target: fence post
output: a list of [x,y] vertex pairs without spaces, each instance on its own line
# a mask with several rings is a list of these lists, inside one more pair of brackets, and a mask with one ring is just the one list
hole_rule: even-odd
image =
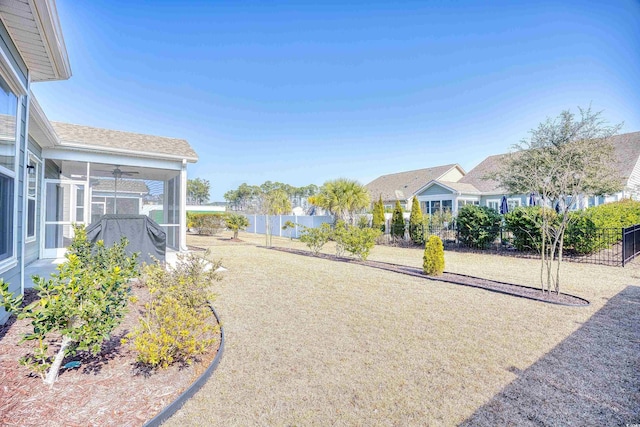
[[626,255],[626,234],[624,226],[622,229],[622,267],[626,266],[625,265]]

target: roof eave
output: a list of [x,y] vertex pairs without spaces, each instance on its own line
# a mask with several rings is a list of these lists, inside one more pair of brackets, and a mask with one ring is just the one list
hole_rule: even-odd
[[65,148],[85,151],[120,154],[132,156],[136,157],[151,158],[167,160],[181,161],[185,160],[190,163],[195,163],[200,159],[196,156],[174,155],[170,154],[145,152],[133,150],[129,150],[120,148],[106,147],[102,146],[98,147],[71,141],[62,140],[59,145],[61,148]]
[[30,104],[29,117],[30,122],[33,121],[29,127],[29,133],[33,135],[34,127],[36,127],[44,138],[37,139],[38,144],[42,147],[52,147],[60,144],[58,137],[34,95],[30,92],[29,100]]
[[70,64],[55,2],[55,0],[29,0],[37,26],[42,31],[41,36],[51,62],[52,70],[52,78],[31,79],[33,81],[62,80],[68,79],[72,76]]

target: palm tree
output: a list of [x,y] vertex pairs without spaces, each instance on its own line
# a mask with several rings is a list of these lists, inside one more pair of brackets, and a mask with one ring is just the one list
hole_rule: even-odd
[[370,197],[367,189],[357,181],[344,178],[340,178],[335,180],[325,182],[312,202],[317,206],[325,209],[336,216],[336,221],[341,220],[355,225],[355,216],[354,214],[370,205]]
[[232,213],[225,218],[226,225],[229,229],[233,231],[233,238],[235,241],[238,237],[239,230],[245,230],[249,225],[249,221],[244,215]]

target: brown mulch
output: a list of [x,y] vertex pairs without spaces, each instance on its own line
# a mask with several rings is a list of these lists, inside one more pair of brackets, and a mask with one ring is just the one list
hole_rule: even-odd
[[[18,320],[13,315],[5,325],[0,326],[0,426],[141,426],[157,414],[195,381],[208,367],[217,353],[217,346],[190,365],[174,366],[164,370],[151,371],[138,365],[135,360],[135,354],[129,346],[120,344],[120,339],[136,326],[139,313],[148,297],[144,289],[134,286],[132,290],[139,300],[131,306],[121,325],[113,331],[111,339],[103,345],[103,351],[97,356],[82,353],[66,358],[64,362],[81,361],[81,367],[74,369],[61,369],[59,377],[52,389],[45,385],[40,377],[18,363],[18,359],[31,351],[33,347],[29,341],[17,345],[23,334],[33,330],[28,319]],[[28,303],[38,298],[35,290],[27,289],[24,296]],[[52,342],[50,349],[57,350]]]
[[445,272],[442,275],[435,277],[425,275],[422,269],[404,265],[369,260],[363,261],[351,258],[341,257],[324,253],[314,254],[309,251],[279,247],[273,247],[270,249],[306,256],[313,256],[335,261],[359,264],[388,271],[419,277],[424,279],[450,283],[479,288],[491,291],[550,303],[575,306],[585,306],[589,305],[589,301],[573,295],[561,293],[545,292],[538,288],[502,282],[455,273]]

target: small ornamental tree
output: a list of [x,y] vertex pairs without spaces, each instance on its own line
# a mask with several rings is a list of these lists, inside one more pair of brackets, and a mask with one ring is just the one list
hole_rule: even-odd
[[442,240],[437,236],[433,235],[429,237],[425,247],[423,258],[423,268],[426,275],[433,276],[440,276],[444,271],[445,264],[444,255],[444,249]]
[[416,196],[414,196],[412,201],[412,205],[409,224],[410,230],[409,230],[411,239],[414,243],[422,245],[424,242],[424,238],[423,215],[420,206],[420,204]]
[[249,225],[249,221],[244,215],[232,213],[228,215],[225,219],[227,228],[233,232],[233,238],[234,240],[238,238],[238,234],[240,230],[246,229]]
[[560,278],[565,234],[572,221],[579,218],[568,214],[584,195],[600,195],[616,193],[623,188],[619,173],[613,166],[616,162],[611,138],[622,126],[608,126],[599,113],[595,113],[589,109],[579,109],[579,118],[569,111],[564,111],[555,119],[548,119],[530,132],[530,137],[515,145],[513,153],[503,157],[500,170],[487,178],[493,178],[511,194],[525,194],[536,192],[548,207],[557,207],[560,221],[552,222],[543,214],[541,226],[542,235],[540,251],[541,257],[540,280],[542,290],[560,292]]
[[263,208],[266,215],[266,221],[265,225],[266,231],[266,246],[271,248],[272,238],[271,240],[272,235],[271,226],[270,215],[281,215],[290,213],[292,209],[290,200],[286,192],[282,189],[274,189],[264,194],[263,203]]
[[403,216],[403,211],[399,200],[396,200],[395,207],[392,215],[391,226],[391,232],[392,236],[397,237],[403,237],[405,229],[405,222]]
[[385,230],[385,219],[384,204],[380,196],[378,201],[374,202],[373,211],[372,228],[381,230],[383,233]]
[[[136,268],[136,255],[127,256],[125,250],[127,243],[126,239],[108,248],[100,241],[94,246],[87,241],[86,232],[83,227],[74,227],[75,237],[65,256],[67,260],[58,267],[58,273],[53,273],[50,280],[34,275],[35,288],[40,299],[22,308],[22,296],[16,297],[8,291],[8,284],[0,280],[0,296],[6,309],[17,314],[19,319],[30,318],[34,332],[25,334],[20,342],[35,341],[37,345],[32,354],[21,359],[21,364],[26,365],[41,376],[46,384],[52,386],[56,380],[65,356],[73,355],[78,351],[88,351],[95,355],[100,352],[103,342],[108,339],[110,334],[121,322],[126,312],[130,291],[129,280],[137,275]],[[53,357],[48,350],[48,343],[55,337],[59,337],[57,353]]]

